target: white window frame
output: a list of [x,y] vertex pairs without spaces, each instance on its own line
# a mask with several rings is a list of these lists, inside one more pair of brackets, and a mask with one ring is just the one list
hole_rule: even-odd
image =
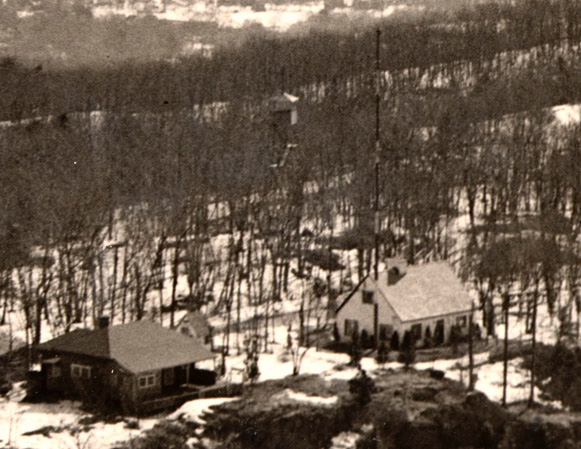
[[92,368],[89,366],[80,364],[72,363],[71,366],[71,377],[77,379],[89,379],[91,378],[91,374]]
[[[154,374],[145,374],[147,375],[142,375],[138,377],[138,387],[141,389],[145,389],[150,388],[155,386],[156,382],[156,375]],[[141,382],[143,378],[144,382],[143,386]]]

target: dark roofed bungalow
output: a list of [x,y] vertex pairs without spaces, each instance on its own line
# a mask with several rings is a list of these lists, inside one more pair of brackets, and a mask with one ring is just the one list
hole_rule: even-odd
[[40,345],[36,349],[41,357],[41,389],[48,392],[77,397],[91,401],[108,399],[106,406],[117,406],[129,412],[147,411],[164,402],[159,399],[172,397],[186,399],[194,398],[199,386],[215,384],[216,374],[212,371],[196,369],[195,363],[205,360],[212,359],[216,356],[196,340],[148,321],[139,321],[122,325],[106,326],[93,330],[80,329],[61,336]]

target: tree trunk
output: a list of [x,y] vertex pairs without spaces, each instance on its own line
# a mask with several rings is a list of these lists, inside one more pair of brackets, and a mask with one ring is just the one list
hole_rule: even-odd
[[529,395],[528,407],[532,407],[534,403],[535,376],[536,350],[536,329],[537,307],[537,301],[538,293],[539,292],[535,291],[533,299],[533,306],[531,322],[532,329],[531,362],[530,397]]
[[473,323],[474,305],[472,308],[469,320],[469,333],[468,338],[469,348],[468,346],[469,352],[469,385],[468,387],[470,391],[474,391],[474,368],[473,345]]
[[[172,267],[172,292],[170,310],[170,327],[174,329],[175,321],[175,315],[176,299],[177,287],[179,272],[179,245],[182,240],[178,240],[174,251],[174,255]],[[160,315],[162,312],[160,309]]]
[[507,291],[503,298],[503,303],[505,323],[504,343],[503,358],[503,388],[502,405],[505,407],[507,404],[507,386],[508,364],[508,347],[509,309],[509,296]]

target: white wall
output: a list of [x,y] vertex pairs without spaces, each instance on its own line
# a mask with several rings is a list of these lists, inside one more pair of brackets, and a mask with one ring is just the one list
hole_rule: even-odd
[[[357,320],[359,331],[366,330],[369,335],[374,335],[375,331],[374,326],[374,304],[367,304],[362,302],[362,292],[367,289],[372,290],[373,287],[367,279],[362,286],[353,295],[350,299],[337,314],[336,320],[341,340],[350,339],[350,335],[345,335],[345,319]],[[378,291],[374,295],[374,300],[378,305],[378,326],[382,324],[391,324],[398,333],[401,324],[393,309]]]
[[[420,323],[422,326],[422,338],[417,344],[422,345],[426,329],[429,325],[432,336],[434,336],[437,321],[444,319],[444,341],[447,342],[450,336],[450,328],[457,323],[457,317],[462,316],[466,316],[466,323],[468,323],[468,312],[402,323],[391,306],[379,292],[375,292],[374,299],[378,305],[378,327],[382,324],[391,324],[398,333],[401,342],[406,331],[410,330],[413,325]],[[359,332],[366,330],[369,335],[374,335],[374,304],[367,304],[362,301],[362,292],[371,287],[366,281],[342,308],[337,312],[336,321],[341,341],[350,340],[350,335],[345,335],[345,319],[357,320]],[[467,331],[467,324],[464,330]]]

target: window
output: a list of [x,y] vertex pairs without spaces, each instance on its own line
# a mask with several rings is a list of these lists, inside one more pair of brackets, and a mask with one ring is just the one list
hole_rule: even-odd
[[373,291],[363,291],[362,294],[362,302],[365,304],[373,304],[374,295]]
[[422,337],[422,325],[420,323],[412,325],[410,330],[412,335],[416,341],[420,340]]
[[188,327],[186,326],[182,326],[180,329],[181,333],[185,335],[190,336],[190,332]]
[[71,375],[73,378],[90,379],[91,377],[91,368],[92,367],[83,365],[77,364],[71,364]]
[[386,341],[391,338],[391,337],[393,333],[393,326],[389,324],[380,324],[379,327],[379,339],[382,341]]
[[140,376],[138,380],[138,384],[140,388],[147,388],[151,387],[155,385],[155,374],[150,374],[148,375]]
[[457,326],[461,327],[465,327],[467,323],[466,316],[460,316],[459,318],[458,316],[456,322]]
[[344,335],[350,337],[356,332],[358,332],[358,321],[356,320],[351,320],[347,319],[345,320],[344,331]]

